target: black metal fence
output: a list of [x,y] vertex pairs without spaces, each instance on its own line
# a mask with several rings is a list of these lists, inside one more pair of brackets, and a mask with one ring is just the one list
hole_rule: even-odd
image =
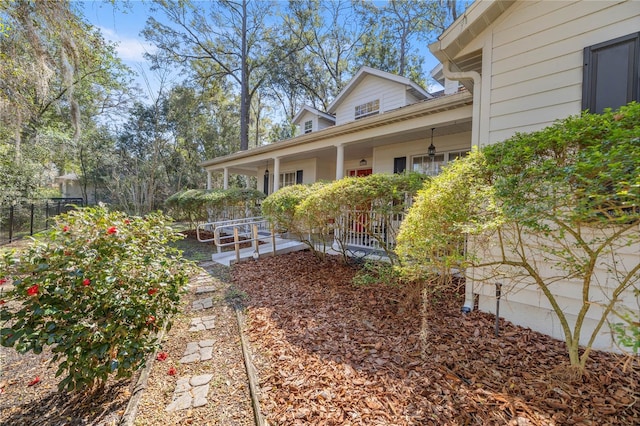
[[50,219],[55,216],[73,209],[77,206],[83,206],[84,202],[83,198],[52,198],[31,203],[25,203],[8,206],[0,206],[0,245],[6,244],[47,229],[50,224]]

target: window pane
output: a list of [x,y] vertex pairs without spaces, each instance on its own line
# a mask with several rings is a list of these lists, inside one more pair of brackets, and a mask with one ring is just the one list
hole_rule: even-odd
[[372,115],[378,114],[380,106],[378,98],[376,100],[368,102],[367,103],[355,106],[355,119],[363,118]]
[[606,108],[617,108],[633,100],[639,100],[640,94],[640,83],[638,79],[638,72],[640,52],[640,32],[585,48],[584,53],[583,96],[583,109],[587,109],[591,112],[600,113]]

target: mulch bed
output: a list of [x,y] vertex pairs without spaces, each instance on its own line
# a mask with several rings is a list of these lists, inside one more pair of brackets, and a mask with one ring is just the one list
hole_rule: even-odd
[[455,424],[564,425],[640,425],[640,366],[637,359],[593,351],[585,376],[573,378],[563,342],[501,320],[499,337],[494,336],[494,316],[476,311],[466,316],[460,313],[462,298],[458,293],[443,294],[429,312],[428,326],[421,336],[422,309],[418,290],[381,285],[355,288],[350,282],[356,270],[334,258],[320,260],[306,251],[241,264],[235,267],[232,274],[236,286],[248,294],[248,332],[255,354],[261,389],[261,406],[269,423],[284,425],[427,425]]

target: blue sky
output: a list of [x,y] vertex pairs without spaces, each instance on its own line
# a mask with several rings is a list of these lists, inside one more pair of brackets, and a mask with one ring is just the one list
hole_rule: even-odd
[[[117,44],[117,55],[137,74],[144,72],[154,87],[158,84],[153,74],[149,69],[149,62],[145,60],[144,53],[154,53],[155,46],[147,42],[140,34],[144,27],[149,13],[149,5],[140,1],[129,1],[130,7],[126,8],[120,4],[114,7],[110,1],[96,0],[98,1],[80,1],[76,2],[83,13],[87,21],[99,29],[102,33],[104,38]],[[140,75],[136,80],[141,88],[145,88],[145,81]]]
[[[149,69],[149,64],[143,57],[145,52],[152,53],[156,47],[147,42],[140,34],[144,28],[147,18],[150,14],[149,7],[151,3],[133,0],[129,1],[127,7],[115,0],[116,4],[115,9],[111,1],[95,0],[93,1],[75,1],[87,20],[101,31],[107,40],[117,43],[117,53],[124,63],[137,73],[144,72],[155,90],[159,84],[153,73]],[[437,65],[438,61],[431,55],[425,43],[420,50],[425,58],[424,70],[426,76],[431,69]],[[137,81],[141,88],[145,89],[146,85],[144,78],[138,76]]]

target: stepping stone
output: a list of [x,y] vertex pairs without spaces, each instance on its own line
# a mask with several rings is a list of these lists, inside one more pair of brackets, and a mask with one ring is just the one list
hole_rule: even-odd
[[196,311],[205,309],[209,308],[213,306],[213,301],[211,297],[208,298],[200,299],[193,301],[192,305],[192,309]]
[[214,341],[213,339],[208,339],[197,342],[191,342],[187,344],[187,347],[182,357],[178,362],[184,364],[200,361],[208,360],[212,358],[212,354]]
[[209,384],[214,374],[207,374],[197,376],[182,378],[178,379],[171,402],[165,409],[165,411],[169,412],[191,408],[195,408],[206,405],[208,402],[206,398],[209,390],[210,384]]
[[197,331],[208,330],[214,328],[215,324],[214,325],[215,316],[207,316],[203,317],[199,317],[191,319],[191,325],[189,331],[195,332]]
[[213,292],[217,290],[217,287],[212,285],[208,286],[204,286],[198,287],[197,288],[195,292],[197,294],[199,294]]

